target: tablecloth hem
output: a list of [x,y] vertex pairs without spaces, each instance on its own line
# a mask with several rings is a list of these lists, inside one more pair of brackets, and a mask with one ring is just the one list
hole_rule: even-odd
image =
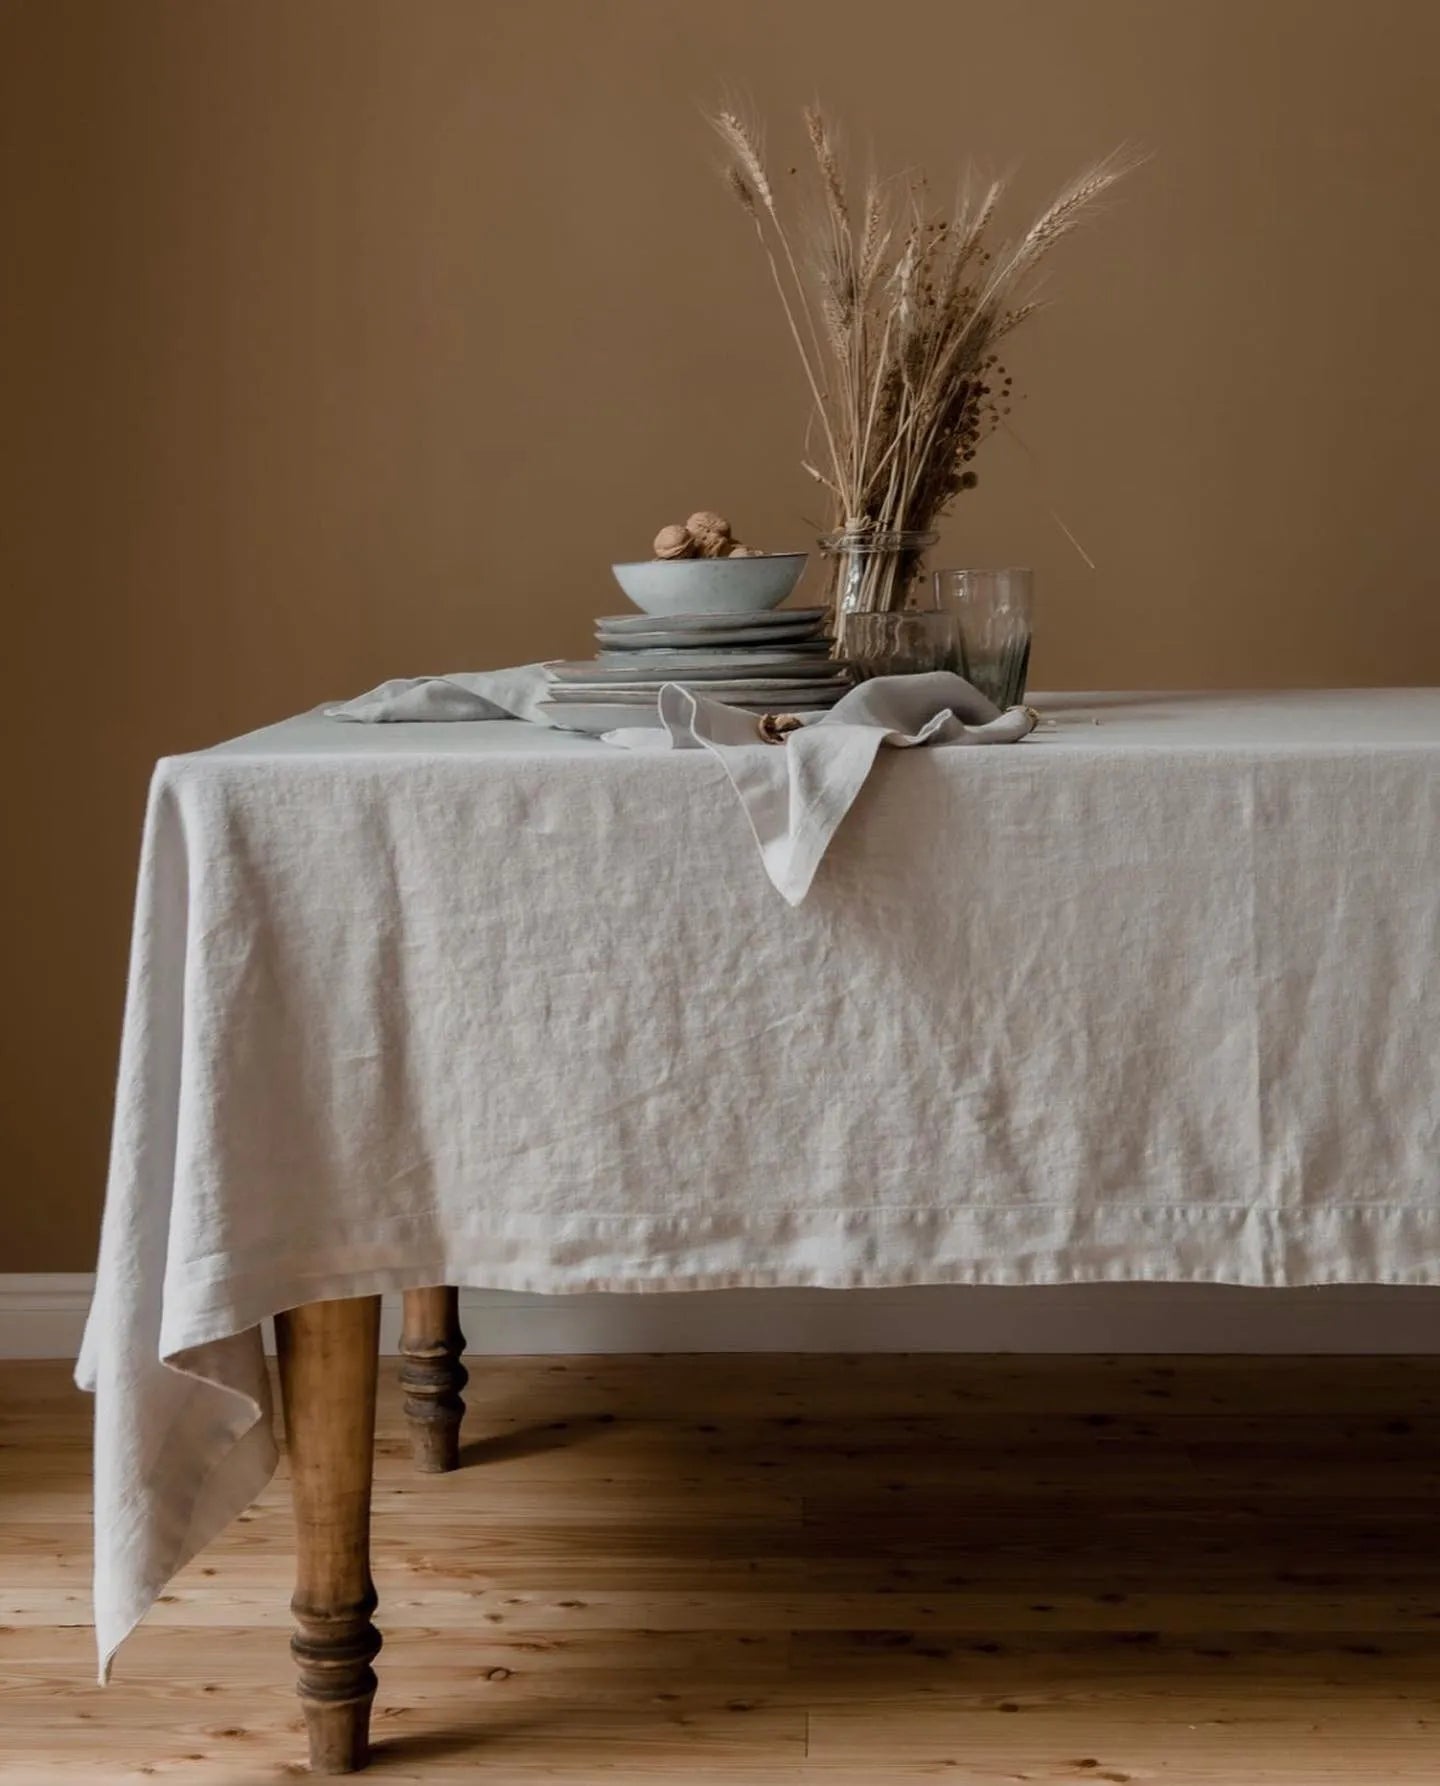
[[669,1294],[740,1289],[893,1289],[913,1287],[1013,1287],[1122,1282],[1223,1284],[1260,1289],[1351,1285],[1440,1286],[1440,1201],[1434,1208],[1351,1206],[1305,1212],[1235,1207],[1225,1210],[1112,1208],[1060,1221],[1058,1210],[1039,1210],[1026,1243],[1017,1245],[1017,1227],[1026,1217],[1013,1206],[943,1216],[919,1212],[860,1221],[848,1211],[827,1222],[781,1217],[765,1229],[678,1235],[672,1222],[584,1220],[557,1225],[547,1264],[537,1268],[534,1230],[493,1227],[420,1239],[399,1250],[394,1240],[331,1238],[277,1279],[273,1258],[202,1284],[191,1268],[168,1293],[161,1346],[166,1357],[229,1337],[284,1309],[310,1301],[388,1293],[435,1284],[533,1294]]
[[[1086,1213],[1059,1226],[1051,1208],[1032,1213],[1039,1225],[1026,1248],[1015,1247],[1016,1210],[872,1213],[860,1223],[850,1211],[827,1220],[780,1217],[765,1231],[679,1233],[673,1223],[582,1219],[559,1224],[546,1267],[536,1270],[534,1231],[486,1227],[407,1248],[334,1236],[324,1248],[277,1276],[274,1261],[200,1285],[186,1272],[168,1286],[161,1328],[160,1361],[213,1393],[212,1413],[190,1430],[201,1480],[182,1535],[156,1544],[144,1582],[105,1603],[96,1623],[102,1682],[120,1645],[173,1575],[262,1490],[274,1469],[273,1441],[253,1376],[260,1364],[259,1323],[280,1311],[312,1301],[385,1294],[432,1285],[536,1293],[677,1293],[742,1289],[893,1289],[927,1286],[1028,1286],[1122,1282],[1223,1283],[1260,1288],[1353,1284],[1440,1285],[1440,1209],[1356,1207],[1307,1212],[1269,1209],[1116,1209]],[[927,1254],[905,1261],[896,1236],[907,1232],[911,1252],[924,1236]],[[1234,1269],[1214,1265],[1219,1256],[1235,1259]]]

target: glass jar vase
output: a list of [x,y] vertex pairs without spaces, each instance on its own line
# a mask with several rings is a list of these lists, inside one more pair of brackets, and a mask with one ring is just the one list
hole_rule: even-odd
[[899,611],[857,612],[846,617],[837,640],[837,649],[849,664],[856,681],[879,676],[923,674],[936,670],[961,671],[961,642],[956,615],[939,609],[912,608]]
[[[923,579],[925,553],[939,537],[931,531],[885,531],[873,530],[843,530],[821,537],[821,549],[831,561],[829,599],[834,614],[835,655],[852,663],[858,675],[905,672],[870,668],[871,659],[921,656],[925,639],[945,630],[928,622],[936,613]],[[917,670],[950,666],[916,661],[912,667]],[[905,627],[902,617],[928,617],[920,623]]]

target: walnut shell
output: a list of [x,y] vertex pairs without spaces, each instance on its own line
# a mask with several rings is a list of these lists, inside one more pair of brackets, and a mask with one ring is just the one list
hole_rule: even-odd
[[724,540],[732,537],[732,528],[728,520],[714,511],[696,511],[686,520],[686,529],[699,540],[712,535]]
[[655,557],[659,559],[683,559],[696,556],[699,550],[698,543],[686,526],[672,524],[664,527],[655,536],[653,547]]

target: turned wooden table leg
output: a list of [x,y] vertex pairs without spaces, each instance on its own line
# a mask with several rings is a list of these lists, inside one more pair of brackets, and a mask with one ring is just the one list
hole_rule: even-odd
[[458,1467],[460,1428],[465,1409],[462,1392],[469,1378],[461,1359],[466,1341],[458,1320],[458,1290],[450,1287],[436,1287],[405,1291],[400,1375],[416,1470],[429,1473],[448,1472]]
[[368,1562],[380,1297],[314,1303],[277,1316],[275,1324],[297,1534],[297,1584],[291,1607],[298,1627],[290,1645],[299,1671],[298,1689],[308,1726],[311,1771],[326,1774],[352,1772],[367,1765],[370,1709],[377,1683],[371,1664],[383,1641],[370,1618],[378,1606]]

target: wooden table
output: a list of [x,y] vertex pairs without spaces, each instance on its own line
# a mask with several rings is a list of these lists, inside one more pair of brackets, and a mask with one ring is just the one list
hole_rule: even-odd
[[[279,1314],[275,1323],[296,1524],[297,1567],[292,1609],[298,1629],[290,1642],[308,1729],[311,1771],[328,1775],[357,1771],[368,1762],[370,1711],[378,1682],[372,1665],[383,1641],[373,1620],[378,1604],[370,1569],[370,1522],[380,1297],[314,1303]],[[466,1375],[456,1289],[439,1287],[405,1292],[401,1376],[417,1470],[433,1474],[456,1469]]]

